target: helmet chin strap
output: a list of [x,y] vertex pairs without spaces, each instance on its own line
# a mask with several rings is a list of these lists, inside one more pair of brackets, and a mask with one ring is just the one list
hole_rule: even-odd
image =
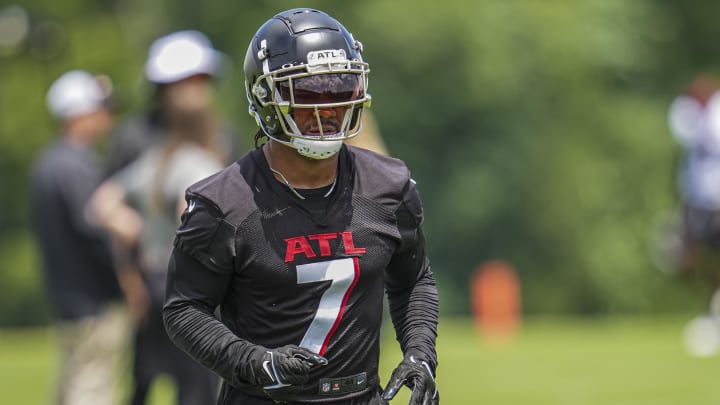
[[306,157],[318,160],[330,158],[340,150],[342,146],[343,140],[311,140],[297,137],[293,137],[290,142],[290,146],[296,149],[299,154]]
[[336,154],[341,148],[343,143],[343,139],[333,140],[313,140],[295,137],[291,137],[289,141],[280,138],[274,135],[265,134],[271,139],[279,143],[294,149],[302,156],[316,160],[320,160],[329,158]]

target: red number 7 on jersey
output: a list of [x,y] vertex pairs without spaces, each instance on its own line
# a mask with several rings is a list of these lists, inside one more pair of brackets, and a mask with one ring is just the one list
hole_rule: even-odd
[[350,293],[358,281],[359,275],[359,258],[345,258],[301,265],[297,265],[297,280],[298,284],[322,281],[332,280],[331,285],[321,297],[317,311],[299,346],[303,347],[321,355],[325,354],[330,339],[336,330],[344,314]]

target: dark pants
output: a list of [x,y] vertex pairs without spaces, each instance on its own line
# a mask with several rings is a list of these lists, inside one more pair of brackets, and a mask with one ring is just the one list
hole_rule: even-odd
[[219,380],[216,375],[184,353],[172,343],[165,331],[162,316],[162,288],[153,288],[150,284],[151,304],[145,322],[136,329],[134,340],[134,362],[133,366],[134,388],[131,405],[144,405],[148,394],[154,380],[162,374],[171,378],[177,386],[177,405],[206,405],[216,403],[218,394]]

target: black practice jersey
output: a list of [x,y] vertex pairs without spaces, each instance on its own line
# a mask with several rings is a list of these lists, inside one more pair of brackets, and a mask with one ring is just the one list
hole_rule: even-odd
[[[296,343],[328,358],[328,365],[311,369],[310,382],[298,388],[297,402],[331,402],[358,396],[378,388],[379,335],[382,318],[383,293],[387,291],[394,325],[403,351],[419,350],[436,366],[435,342],[438,308],[435,280],[429,268],[421,227],[422,207],[415,186],[404,163],[363,149],[345,146],[340,150],[338,174],[332,193],[326,197],[321,194],[301,200],[274,178],[260,149],[253,150],[223,171],[190,187],[187,192],[188,206],[177,234],[170,270],[164,314],[169,334],[180,347],[226,379],[219,403],[232,403],[233,391],[263,397],[263,390],[239,379],[235,368],[245,360],[252,344],[269,348]],[[362,388],[339,387],[349,382]]]

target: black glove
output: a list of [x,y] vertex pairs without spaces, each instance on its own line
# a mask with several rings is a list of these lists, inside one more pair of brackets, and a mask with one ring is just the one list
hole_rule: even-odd
[[405,385],[412,389],[409,405],[439,405],[439,394],[437,389],[433,372],[428,361],[423,358],[423,355],[418,352],[413,352],[407,354],[403,360],[393,372],[386,388],[382,395],[383,401],[389,401],[393,399],[401,387]]
[[261,350],[255,350],[248,362],[240,366],[240,373],[248,383],[262,387],[268,396],[276,402],[285,402],[291,400],[294,389],[293,385],[305,384],[309,379],[309,372],[313,367],[327,364],[327,359],[307,349],[294,345],[287,345],[274,349],[265,349],[260,346]]

